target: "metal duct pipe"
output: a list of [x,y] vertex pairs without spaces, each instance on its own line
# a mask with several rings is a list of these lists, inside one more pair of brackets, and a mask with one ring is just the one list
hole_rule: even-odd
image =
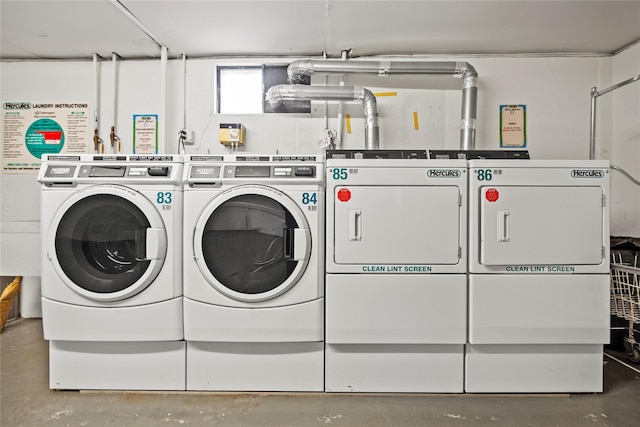
[[475,149],[477,114],[477,75],[475,76],[468,76],[463,78],[462,101],[460,136],[460,148],[463,150],[471,150]]
[[383,61],[332,61],[300,60],[290,64],[288,68],[289,80],[293,83],[298,81],[302,76],[316,73],[361,74],[375,74],[382,77],[397,74],[449,75],[463,79],[463,91],[462,102],[460,148],[466,150],[471,150],[475,148],[477,109],[477,79],[478,75],[474,67],[466,62],[455,62]]
[[372,92],[365,88],[350,86],[319,86],[297,85],[277,85],[270,88],[266,95],[268,102],[273,105],[285,100],[340,101],[349,101],[362,102],[364,109],[365,133],[365,144],[367,150],[379,149],[379,129],[377,105],[376,99]]

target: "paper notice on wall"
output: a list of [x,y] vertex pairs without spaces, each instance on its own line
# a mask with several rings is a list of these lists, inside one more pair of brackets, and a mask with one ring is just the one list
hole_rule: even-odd
[[2,102],[2,174],[34,173],[39,170],[42,156],[46,154],[74,154],[89,153],[91,140],[89,107],[87,103]]
[[134,115],[134,117],[133,154],[157,154],[158,140],[158,115]]
[[526,105],[500,105],[500,147],[507,148],[522,148],[526,147]]

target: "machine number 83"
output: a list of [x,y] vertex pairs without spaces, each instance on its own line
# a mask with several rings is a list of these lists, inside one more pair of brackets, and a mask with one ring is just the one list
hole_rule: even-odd
[[157,203],[162,205],[167,204],[171,204],[172,202],[172,193],[170,192],[158,192],[157,194],[156,201]]

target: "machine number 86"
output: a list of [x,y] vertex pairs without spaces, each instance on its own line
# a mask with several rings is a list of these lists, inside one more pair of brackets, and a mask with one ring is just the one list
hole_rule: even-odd
[[488,181],[492,180],[492,170],[490,169],[479,169],[477,172],[477,180],[480,181]]

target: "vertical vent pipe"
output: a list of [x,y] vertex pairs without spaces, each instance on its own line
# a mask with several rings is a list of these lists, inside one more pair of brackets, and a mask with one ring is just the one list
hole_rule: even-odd
[[286,100],[344,101],[361,102],[364,108],[365,134],[365,143],[366,149],[370,150],[379,148],[379,129],[377,103],[376,99],[372,92],[366,88],[351,86],[319,86],[297,85],[277,85],[271,87],[267,92],[266,97],[268,102],[273,105]]
[[302,76],[309,76],[316,73],[359,74],[373,74],[384,77],[394,74],[415,75],[449,75],[463,80],[462,91],[462,102],[460,148],[466,150],[475,149],[477,110],[477,79],[478,75],[474,67],[466,62],[443,62],[395,61],[359,61],[299,60],[290,64],[288,68],[289,81],[296,84]]

